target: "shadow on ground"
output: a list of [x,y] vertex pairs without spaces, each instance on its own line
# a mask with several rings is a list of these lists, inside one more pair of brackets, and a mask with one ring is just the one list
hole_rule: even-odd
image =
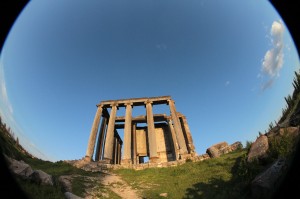
[[242,178],[237,175],[237,170],[242,160],[241,156],[240,158],[237,158],[235,163],[231,170],[232,178],[228,181],[229,180],[226,181],[220,178],[213,178],[207,183],[197,183],[192,186],[192,187],[187,189],[184,197],[182,198],[187,199],[195,198],[200,199],[229,199],[227,198],[234,199],[249,199],[250,197],[249,187],[246,182],[241,179]]

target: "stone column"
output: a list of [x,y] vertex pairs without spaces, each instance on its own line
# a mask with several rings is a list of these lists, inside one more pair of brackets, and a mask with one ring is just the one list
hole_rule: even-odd
[[132,129],[132,143],[133,147],[132,145],[132,150],[133,164],[137,164],[137,150],[136,135],[136,123],[134,123]]
[[116,141],[115,143],[115,139],[114,137],[113,145],[113,149],[112,152],[113,150],[112,155],[113,153],[112,157],[113,157],[111,161],[112,164],[115,164],[115,154],[116,150],[115,152],[115,147]]
[[179,153],[178,155],[179,149],[178,144],[175,133],[171,119],[168,119],[168,123],[172,138],[174,150],[176,160],[180,159],[179,158]]
[[149,151],[150,155],[149,160],[150,163],[153,162],[155,163],[158,158],[157,151],[156,138],[154,122],[153,114],[152,109],[152,103],[151,101],[147,101],[146,103],[145,101],[146,106],[147,122],[148,141],[149,145]]
[[114,164],[117,164],[118,160],[118,139],[119,138],[115,137],[114,142]]
[[111,106],[112,108],[110,114],[109,122],[108,125],[107,129],[105,145],[104,154],[104,159],[111,163],[113,159],[114,156],[113,155],[114,137],[115,124],[115,120],[117,109],[117,104],[112,104]]
[[125,164],[130,164],[131,162],[131,149],[132,151],[131,144],[131,139],[132,121],[132,103],[127,103],[126,106],[125,122],[124,131],[124,157],[122,161]]
[[181,127],[179,119],[176,113],[176,110],[175,105],[173,100],[168,100],[168,103],[170,108],[171,116],[173,121],[175,133],[176,133],[177,140],[180,148],[180,154],[187,154],[187,149],[183,133]]
[[99,107],[97,104],[97,110],[93,123],[89,138],[88,145],[86,153],[85,160],[90,161],[92,160],[93,153],[94,151],[95,143],[97,135],[100,119],[100,118],[102,114],[102,108],[101,104]]
[[118,146],[118,164],[122,163],[121,162],[121,144],[119,141]]
[[103,145],[104,140],[103,142],[106,126],[107,122],[107,118],[106,117],[102,117],[102,122],[101,122],[98,140],[96,148],[95,161],[98,161],[102,159]]
[[184,127],[184,131],[186,134],[187,141],[188,143],[188,147],[189,153],[194,153],[195,149],[193,142],[193,141],[189,127],[185,116],[183,114],[180,118],[180,119],[182,122]]

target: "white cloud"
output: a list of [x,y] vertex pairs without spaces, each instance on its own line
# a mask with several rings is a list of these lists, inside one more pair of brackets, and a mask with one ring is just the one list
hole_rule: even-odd
[[282,67],[283,63],[283,56],[284,58],[283,51],[283,35],[284,29],[283,25],[281,21],[274,21],[272,25],[271,31],[270,33],[272,37],[271,41],[272,41],[273,48],[267,51],[264,57],[262,65],[262,71],[271,77],[273,77],[280,74],[279,73],[279,72]]
[[267,50],[262,61],[261,71],[263,72],[256,76],[260,78],[266,77],[267,81],[262,84],[261,88],[264,90],[272,86],[273,82],[274,82],[275,78],[279,77],[281,68],[282,68],[284,60],[284,55],[283,50],[284,44],[283,39],[284,27],[282,21],[274,21],[271,28],[270,33],[270,37],[272,45],[271,49]]

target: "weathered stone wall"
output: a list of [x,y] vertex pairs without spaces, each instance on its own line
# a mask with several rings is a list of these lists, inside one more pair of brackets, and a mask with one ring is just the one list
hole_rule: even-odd
[[136,132],[137,148],[137,155],[140,156],[147,156],[148,152],[147,142],[147,138],[146,129],[137,129]]
[[159,157],[159,162],[167,162],[175,159],[173,156],[171,144],[171,138],[169,130],[169,128],[165,127],[157,127],[159,128],[155,128],[156,138],[157,146],[157,150]]
[[[155,127],[156,139],[156,143],[158,158],[158,162],[166,162],[171,161],[176,159],[174,156],[173,148],[171,144],[172,142],[172,138],[170,134],[171,134],[169,129],[168,126],[164,126],[160,127]],[[147,141],[147,129],[139,128],[140,129],[136,129],[137,151],[137,155],[141,157],[148,156],[149,154],[149,149]]]

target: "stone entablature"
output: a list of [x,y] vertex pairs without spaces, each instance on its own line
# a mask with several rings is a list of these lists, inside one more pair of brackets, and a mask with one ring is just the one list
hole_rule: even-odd
[[[94,161],[99,161],[111,164],[136,165],[144,163],[144,157],[149,157],[149,163],[160,163],[186,159],[195,156],[195,149],[190,130],[187,123],[186,117],[180,113],[176,111],[175,103],[170,96],[160,96],[162,97],[140,98],[135,98],[103,101],[97,104],[97,110],[90,134],[85,160],[92,161],[94,155]],[[169,106],[170,110],[170,115],[162,114],[153,114],[153,105],[165,104]],[[147,114],[133,117],[132,112],[135,106],[144,106]],[[117,110],[121,107],[125,108],[125,116],[116,116]],[[124,129],[124,142],[122,141],[116,129]],[[142,127],[137,125],[141,123],[147,123]],[[124,143],[123,157],[121,157],[123,143]]]

